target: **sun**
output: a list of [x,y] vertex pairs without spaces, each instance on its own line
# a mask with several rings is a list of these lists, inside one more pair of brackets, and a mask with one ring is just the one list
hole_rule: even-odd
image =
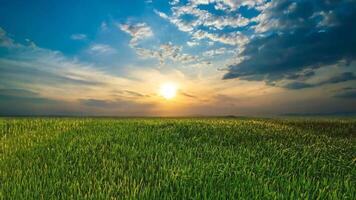
[[160,86],[160,92],[159,92],[161,96],[168,100],[174,98],[176,96],[178,87],[177,86],[176,84],[172,83],[165,83]]

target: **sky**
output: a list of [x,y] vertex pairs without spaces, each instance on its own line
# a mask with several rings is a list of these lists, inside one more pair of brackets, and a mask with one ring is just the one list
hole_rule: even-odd
[[[73,1],[61,0],[0,0],[0,115],[53,115],[128,116],[196,116],[237,115],[256,116],[290,114],[319,114],[356,112],[356,0],[165,0],[81,0]],[[177,93],[173,99],[165,99],[159,89],[167,83],[176,85]]]

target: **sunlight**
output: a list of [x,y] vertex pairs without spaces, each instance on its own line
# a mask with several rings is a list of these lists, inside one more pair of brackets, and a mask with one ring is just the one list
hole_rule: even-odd
[[174,98],[176,96],[177,90],[177,85],[173,83],[166,83],[162,84],[160,88],[160,92],[159,92],[161,96],[168,100]]

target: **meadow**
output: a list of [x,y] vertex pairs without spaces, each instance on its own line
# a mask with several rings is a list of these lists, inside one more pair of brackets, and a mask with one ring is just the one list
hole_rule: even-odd
[[356,199],[356,119],[303,119],[211,118],[30,118],[0,118],[0,199]]

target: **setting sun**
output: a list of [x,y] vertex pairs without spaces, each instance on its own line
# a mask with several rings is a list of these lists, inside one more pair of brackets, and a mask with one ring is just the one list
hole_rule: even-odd
[[175,97],[177,92],[177,85],[173,83],[165,83],[161,85],[159,94],[166,99],[171,99]]

